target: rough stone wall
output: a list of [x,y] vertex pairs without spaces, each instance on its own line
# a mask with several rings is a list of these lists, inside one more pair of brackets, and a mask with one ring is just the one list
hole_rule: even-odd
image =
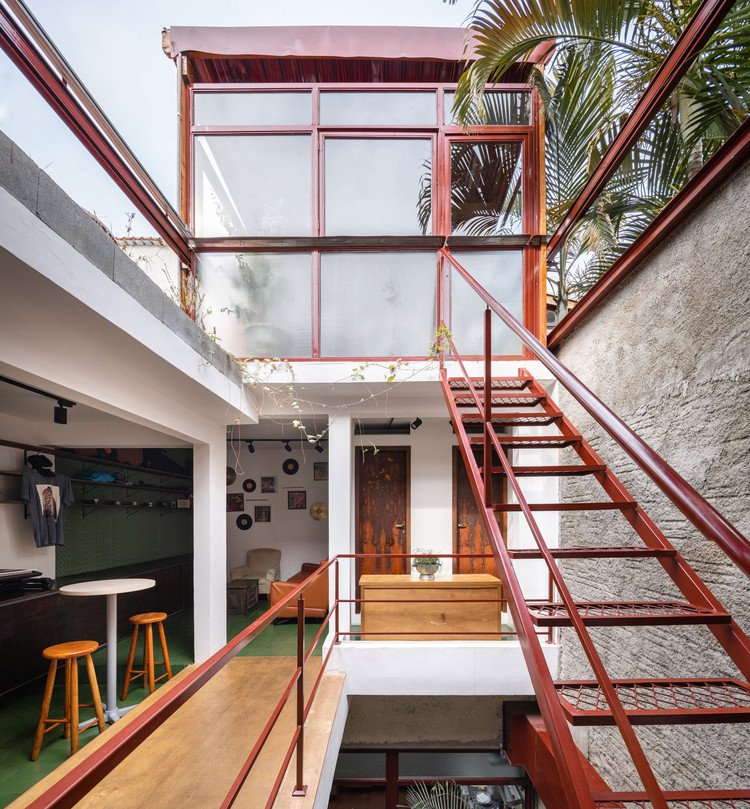
[[[750,252],[750,164],[746,164],[608,299],[559,349],[559,357],[614,411],[745,535],[750,536],[750,286],[747,272]],[[635,465],[565,393],[561,399],[563,409],[747,633],[750,629],[750,580],[734,567],[715,544],[703,538]],[[645,728],[637,731],[664,787],[747,787],[750,768],[750,732],[747,725]],[[736,669],[706,627],[632,627],[619,629],[592,629],[593,637],[612,677],[736,676]],[[658,562],[570,561],[565,570],[575,598],[616,600],[677,598],[678,592]],[[589,516],[572,512],[561,515],[561,544],[633,544],[637,539],[629,525],[618,513],[596,512]],[[590,757],[613,787],[638,786],[617,731],[591,730]],[[576,638],[567,630],[563,631],[560,677],[592,676]],[[590,480],[572,478],[561,483],[561,499],[603,498],[603,490]]]

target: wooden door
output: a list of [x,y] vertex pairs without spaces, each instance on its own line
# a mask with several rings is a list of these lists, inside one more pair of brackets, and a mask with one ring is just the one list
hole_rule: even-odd
[[[356,449],[355,464],[356,508],[356,552],[364,554],[395,553],[408,553],[410,547],[409,530],[410,460],[409,447],[384,447],[375,452],[373,447]],[[358,559],[356,566],[356,581],[363,574],[404,574],[410,571],[409,559]]]
[[[470,484],[468,475],[459,448],[454,446],[453,457],[453,489],[454,553],[491,553],[491,549]],[[493,558],[454,559],[454,573],[488,573],[496,576],[496,566]],[[493,482],[493,502],[503,502],[505,487],[497,475]],[[504,512],[498,515],[502,536],[506,537],[506,515]]]

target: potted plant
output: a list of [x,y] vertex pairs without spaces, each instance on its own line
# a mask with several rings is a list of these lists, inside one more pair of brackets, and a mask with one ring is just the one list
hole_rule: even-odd
[[408,809],[471,809],[471,803],[463,796],[461,787],[453,782],[438,782],[430,785],[421,782],[409,787],[407,793]]
[[413,556],[412,565],[420,574],[420,580],[434,580],[435,576],[442,564],[441,559],[434,555],[431,549],[416,549],[415,553],[419,555]]

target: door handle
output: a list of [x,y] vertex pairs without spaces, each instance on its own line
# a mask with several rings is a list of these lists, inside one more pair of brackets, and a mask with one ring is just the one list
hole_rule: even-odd
[[468,526],[466,524],[458,523],[456,527],[460,529],[464,529]]
[[394,526],[398,529],[404,529],[405,527],[405,523],[398,523]]

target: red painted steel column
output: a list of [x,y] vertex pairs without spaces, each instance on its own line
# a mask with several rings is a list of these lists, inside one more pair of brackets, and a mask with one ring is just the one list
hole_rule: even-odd
[[386,752],[386,792],[385,809],[397,809],[398,805],[399,791],[399,786],[398,782],[399,776],[399,755],[398,751],[390,750]]
[[292,796],[299,797],[305,796],[307,792],[307,786],[303,784],[304,746],[304,728],[305,710],[304,687],[304,649],[305,615],[304,597],[300,597],[298,601],[297,620],[298,624],[297,639],[297,666],[300,672],[296,687],[297,707],[297,724],[299,732],[296,748],[296,781]]

